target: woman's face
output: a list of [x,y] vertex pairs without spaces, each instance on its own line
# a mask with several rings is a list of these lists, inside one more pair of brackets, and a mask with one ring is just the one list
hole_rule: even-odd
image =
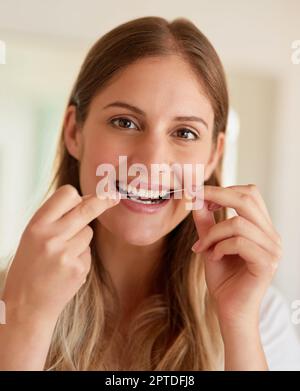
[[[219,137],[216,149],[212,147],[212,135],[214,116],[212,107],[190,67],[178,56],[173,56],[142,59],[130,65],[113,78],[107,86],[92,100],[86,120],[82,128],[76,130],[74,108],[70,106],[65,123],[65,142],[70,153],[80,161],[80,181],[82,194],[95,194],[95,189],[101,177],[95,175],[97,167],[102,164],[110,164],[115,167],[117,180],[121,179],[119,172],[119,156],[127,156],[127,169],[133,164],[144,165],[148,170],[148,179],[142,173],[140,178],[150,188],[151,164],[167,164],[171,167],[175,163],[180,165],[200,163],[204,165],[205,181],[209,178],[215,167],[223,149],[223,137]],[[190,212],[186,207],[187,200],[184,196],[179,199],[172,197],[158,208],[123,199],[114,207],[109,209],[98,217],[99,222],[117,237],[135,245],[149,245],[162,238],[182,221]],[[171,183],[164,182],[163,177],[157,178],[156,184],[174,188],[183,188],[182,178],[171,172]],[[121,102],[134,106],[137,110],[116,104],[113,102]],[[202,120],[175,119],[174,117],[198,117]],[[128,176],[124,178],[128,184],[138,175]]]

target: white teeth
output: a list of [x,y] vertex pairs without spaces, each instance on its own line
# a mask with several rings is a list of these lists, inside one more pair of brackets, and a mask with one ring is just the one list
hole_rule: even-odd
[[143,200],[136,198],[131,200],[137,203],[150,204],[159,203],[159,201],[154,202],[150,200]]
[[121,185],[119,182],[119,190],[120,188],[123,192],[127,192],[137,197],[148,198],[158,198],[159,196],[162,197],[166,196],[168,192],[167,190],[158,191],[154,191],[143,189],[138,189],[132,186],[133,185],[128,185],[126,189],[126,185]]

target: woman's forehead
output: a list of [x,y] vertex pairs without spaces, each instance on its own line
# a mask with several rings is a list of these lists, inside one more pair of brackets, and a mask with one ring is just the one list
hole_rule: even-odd
[[213,114],[211,104],[208,98],[205,94],[196,76],[185,62],[177,56],[170,56],[159,58],[146,58],[129,65],[120,72],[111,81],[94,99],[98,108],[103,107],[113,101],[124,101],[138,107],[147,114],[152,115],[164,113],[176,116],[199,115],[205,116],[208,122],[212,120]]

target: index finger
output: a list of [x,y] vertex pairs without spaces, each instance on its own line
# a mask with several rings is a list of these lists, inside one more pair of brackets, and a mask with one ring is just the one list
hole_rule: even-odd
[[264,232],[274,241],[273,232],[274,230],[271,223],[268,220],[263,212],[257,207],[252,198],[248,194],[242,193],[227,187],[205,185],[205,199],[216,203],[224,207],[234,208],[237,214],[247,219],[259,227]]
[[[258,190],[255,194],[254,201],[257,202],[258,206],[262,211],[264,213],[270,224],[272,223],[272,221],[266,206],[264,201],[259,191]],[[229,188],[245,194],[249,194],[249,190],[247,190],[247,186],[243,185],[235,185],[234,186],[230,186],[226,187]]]
[[68,184],[60,187],[46,200],[34,215],[31,220],[31,222],[38,220],[46,224],[52,223],[59,219],[66,213],[81,203],[82,199],[77,190],[74,186]]
[[202,208],[200,209],[196,209],[192,211],[195,224],[200,241],[206,236],[209,229],[212,226],[216,223],[213,212],[208,210],[207,206],[208,206],[207,200],[206,202],[204,199],[204,203]]
[[120,202],[120,198],[119,196],[114,199],[109,197],[100,199],[94,195],[90,195],[83,200],[79,205],[62,217],[59,223],[59,229],[63,233],[65,238],[69,239],[76,235],[77,233],[93,220],[100,215],[106,210]]

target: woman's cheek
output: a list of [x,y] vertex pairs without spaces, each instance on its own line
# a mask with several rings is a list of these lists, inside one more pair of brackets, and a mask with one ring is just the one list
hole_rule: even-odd
[[80,184],[81,190],[83,195],[89,194],[93,194],[95,193],[96,185],[96,178],[97,180],[96,173],[96,169],[93,164],[92,164],[88,161],[83,159],[80,165]]
[[99,138],[93,138],[91,137],[87,140],[85,140],[84,148],[80,165],[80,183],[81,189],[83,194],[95,194],[97,184],[102,177],[97,176],[97,170],[99,166],[104,165],[110,164],[115,168],[116,159],[114,155],[114,151],[105,144],[100,142]]

